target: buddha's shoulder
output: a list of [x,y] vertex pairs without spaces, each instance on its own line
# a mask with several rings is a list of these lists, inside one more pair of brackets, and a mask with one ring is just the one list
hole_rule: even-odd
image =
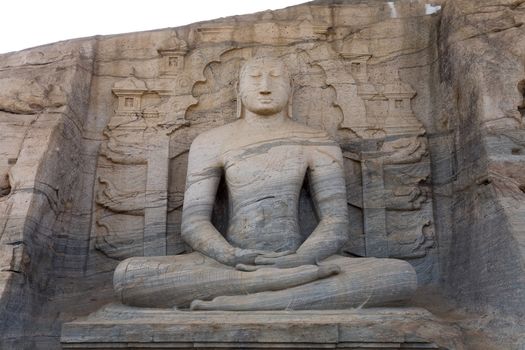
[[214,148],[221,145],[224,141],[231,137],[235,132],[238,122],[238,121],[214,128],[201,133],[194,139],[192,144],[196,146],[208,146]]
[[293,121],[289,121],[287,130],[290,132],[290,136],[309,140],[313,142],[320,142],[328,144],[332,144],[336,145],[336,142],[332,140],[328,133],[324,130],[316,128],[300,123]]

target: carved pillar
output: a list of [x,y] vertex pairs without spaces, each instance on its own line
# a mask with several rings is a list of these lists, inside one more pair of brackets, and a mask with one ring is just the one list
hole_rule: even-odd
[[361,164],[363,187],[363,208],[365,239],[365,250],[367,256],[380,257],[389,257],[388,241],[386,226],[386,210],[384,194],[385,190],[384,184],[383,163],[380,152],[363,152]]
[[166,255],[166,234],[167,212],[167,195],[169,171],[169,136],[157,134],[156,137],[151,137],[151,147],[148,151],[146,189],[144,217],[144,256],[157,256]]

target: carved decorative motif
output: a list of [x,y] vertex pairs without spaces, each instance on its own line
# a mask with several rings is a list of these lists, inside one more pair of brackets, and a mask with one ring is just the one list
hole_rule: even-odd
[[161,63],[161,74],[168,75],[175,75],[181,72],[184,68],[184,58],[188,51],[188,46],[186,42],[178,37],[174,36],[167,39],[158,47],[157,51],[162,56]]
[[383,90],[383,94],[388,102],[388,108],[387,117],[384,124],[384,128],[388,135],[401,135],[412,134],[419,135],[425,133],[423,126],[415,116],[412,110],[410,101],[416,94],[412,87],[400,80],[395,80],[394,82],[385,84]]
[[95,238],[95,246],[98,251],[111,258],[121,260],[133,256],[138,256],[143,255],[143,234],[139,228],[142,218],[135,216],[121,215],[119,216],[110,216],[99,219],[96,223],[97,234]]
[[118,104],[117,113],[134,112],[140,111],[141,106],[141,102],[140,98],[147,90],[146,84],[142,81],[132,76],[114,84],[112,91],[118,98]]
[[427,155],[427,142],[425,137],[416,135],[417,136],[411,136],[395,139],[391,141],[385,141],[381,150],[384,152],[384,164],[403,164],[414,163],[422,160],[423,157]]
[[[117,98],[117,107],[104,132],[106,139],[101,145],[100,154],[115,170],[108,172],[103,166],[99,167],[99,181],[96,192],[96,202],[100,208],[97,212],[96,240],[98,249],[109,257],[120,259],[136,255],[140,244],[140,255],[166,255],[166,242],[169,163],[169,148],[170,134],[187,124],[183,117],[184,109],[194,101],[185,95],[177,95],[178,86],[161,81],[152,83],[153,88],[149,88],[145,81],[133,77],[129,77],[114,84],[112,91]],[[184,53],[188,50],[185,42],[175,37],[165,42],[164,48],[158,50],[167,57]],[[121,227],[123,220],[132,216],[141,217],[130,230],[133,239],[128,240],[125,232],[119,233],[113,229]],[[131,186],[123,182],[126,174],[142,166],[145,170],[133,181],[137,183],[128,190],[120,189],[124,185]],[[180,70],[184,66],[172,67]],[[140,240],[136,235],[141,231]],[[132,243],[134,248],[127,247]]]
[[[350,130],[356,134],[357,153],[354,157],[362,170],[362,203],[352,201],[363,209],[364,248],[361,250],[355,243],[350,250],[359,256],[363,250],[366,255],[383,256],[411,259],[425,259],[434,242],[433,233],[431,193],[425,184],[430,175],[430,166],[424,127],[414,114],[410,104],[416,93],[410,85],[400,80],[396,71],[390,76],[384,76],[384,83],[370,83],[368,62],[374,57],[369,48],[369,41],[352,37],[341,44],[339,54],[343,62],[343,67],[335,61],[325,61],[321,63],[326,75],[326,83],[334,87],[337,95],[336,104],[340,106],[343,114],[343,120],[339,126],[340,130]],[[403,226],[406,230],[392,228],[401,217]],[[429,262],[421,266],[433,265]],[[351,199],[358,197],[349,195]]]
[[349,64],[351,73],[360,84],[366,84],[368,81],[367,62],[372,56],[369,51],[368,42],[363,40],[348,40],[350,41],[345,41],[341,50],[340,55],[345,61]]
[[117,188],[110,181],[100,178],[98,180],[101,185],[98,187],[98,191],[96,195],[96,203],[114,212],[121,213],[125,213],[131,215],[144,215],[145,200],[144,196],[139,195],[135,192],[130,192],[122,191]]

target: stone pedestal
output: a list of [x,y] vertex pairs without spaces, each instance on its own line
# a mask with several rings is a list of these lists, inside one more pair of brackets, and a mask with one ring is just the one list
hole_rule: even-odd
[[383,308],[335,311],[284,311],[228,312],[220,311],[194,312],[165,309],[143,309],[111,304],[85,318],[64,324],[61,339],[63,349],[225,349],[229,348],[244,349],[390,349],[462,349],[459,331],[441,322],[426,310],[415,308]]

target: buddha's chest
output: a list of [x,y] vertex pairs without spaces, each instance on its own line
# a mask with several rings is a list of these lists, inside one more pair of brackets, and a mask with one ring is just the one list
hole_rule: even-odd
[[233,147],[226,149],[223,153],[223,161],[226,180],[231,192],[234,188],[251,188],[251,190],[269,190],[273,187],[287,187],[298,188],[302,185],[308,164],[306,155],[302,146],[295,144],[289,143],[285,140],[279,142],[275,141],[263,142],[255,144]]

